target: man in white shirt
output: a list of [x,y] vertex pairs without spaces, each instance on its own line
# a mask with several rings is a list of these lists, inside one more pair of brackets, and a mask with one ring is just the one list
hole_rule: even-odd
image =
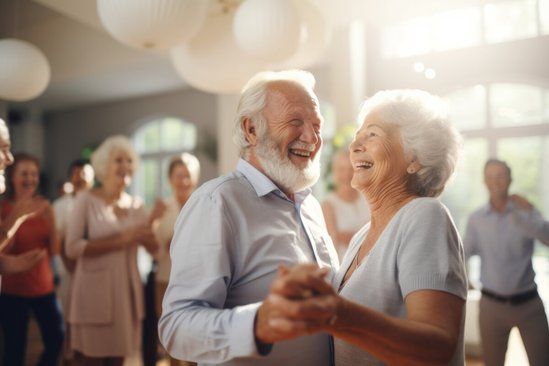
[[205,183],[191,196],[178,217],[171,246],[172,267],[159,326],[160,340],[174,358],[196,361],[200,364],[242,365],[327,366],[332,364],[332,345],[329,336],[321,334],[289,340],[276,334],[269,326],[270,313],[276,311],[276,305],[265,301],[280,264],[291,265],[310,262],[336,270],[338,265],[337,255],[327,232],[319,203],[311,194],[310,188],[320,176],[321,127],[323,122],[314,88],[314,78],[308,71],[260,72],[248,82],[241,95],[235,120],[234,139],[241,149],[236,171]]

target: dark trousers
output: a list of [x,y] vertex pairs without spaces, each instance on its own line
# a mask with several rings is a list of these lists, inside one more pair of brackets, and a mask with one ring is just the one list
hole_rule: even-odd
[[31,310],[38,324],[44,348],[38,363],[39,366],[54,366],[58,364],[59,359],[62,349],[64,333],[64,326],[60,308],[55,293],[43,296],[30,298],[8,295],[4,294],[0,295],[0,323],[3,329],[4,335],[4,354],[3,365],[18,366],[24,366],[26,348],[28,327],[30,312]]

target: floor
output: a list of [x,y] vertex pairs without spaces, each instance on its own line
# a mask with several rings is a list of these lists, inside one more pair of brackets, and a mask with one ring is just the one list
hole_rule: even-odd
[[[528,366],[528,363],[525,351],[518,331],[514,329],[511,334],[509,342],[509,348],[507,354],[505,366]],[[36,364],[37,358],[41,350],[40,337],[35,324],[31,322],[31,326],[29,334],[29,343],[28,356],[26,362],[26,366],[33,366]],[[125,366],[142,366],[139,354],[126,361]],[[466,363],[467,366],[485,366],[481,359],[474,358],[467,358]],[[169,366],[169,362],[162,360],[157,363],[157,366]]]

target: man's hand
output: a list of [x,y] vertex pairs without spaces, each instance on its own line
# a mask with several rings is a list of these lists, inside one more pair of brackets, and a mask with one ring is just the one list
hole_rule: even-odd
[[309,264],[297,266],[291,269],[281,265],[278,272],[279,276],[273,282],[270,293],[260,307],[256,316],[255,329],[256,340],[261,344],[268,344],[283,340],[290,339],[322,330],[335,315],[338,297],[331,285],[326,282],[324,278],[328,272],[328,269]]
[[514,194],[510,196],[510,198],[520,209],[529,210],[533,208],[533,206],[527,199],[522,196]]
[[0,274],[11,274],[18,273],[26,271],[30,269],[38,263],[46,254],[46,249],[36,249],[17,255],[0,255]]

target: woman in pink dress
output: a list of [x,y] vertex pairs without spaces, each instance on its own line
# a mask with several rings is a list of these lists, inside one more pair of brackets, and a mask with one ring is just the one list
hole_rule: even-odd
[[137,267],[137,249],[141,244],[151,253],[155,252],[158,246],[141,200],[124,192],[137,168],[138,157],[130,141],[124,136],[118,135],[107,138],[92,155],[91,163],[101,184],[99,188],[77,194],[72,214],[68,222],[66,236],[67,256],[77,260],[70,299],[68,315],[70,348],[76,353],[75,357],[84,365],[123,365],[124,359],[139,350],[141,337],[141,322],[144,316],[143,287]]

